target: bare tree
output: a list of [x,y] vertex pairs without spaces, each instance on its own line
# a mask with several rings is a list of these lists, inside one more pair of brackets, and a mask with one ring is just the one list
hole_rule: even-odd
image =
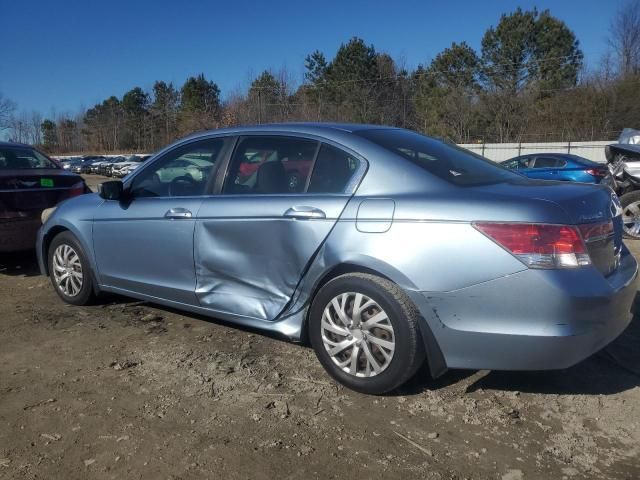
[[608,42],[618,62],[618,67],[619,73],[623,76],[640,73],[640,0],[628,0],[618,11],[612,20],[610,25]]
[[0,131],[10,128],[11,124],[11,120],[15,109],[15,103],[9,99],[3,96],[3,95],[0,91]]
[[35,145],[41,145],[42,143],[41,127],[43,119],[41,114],[37,111],[33,110],[30,114],[29,119],[29,125],[31,132],[31,143]]

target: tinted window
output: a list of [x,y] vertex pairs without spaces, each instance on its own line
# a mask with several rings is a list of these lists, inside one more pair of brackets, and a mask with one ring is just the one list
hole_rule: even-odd
[[206,187],[214,172],[214,167],[219,159],[226,141],[225,139],[211,139],[190,144],[170,151],[135,178],[132,188],[133,195],[137,197],[162,197],[203,195],[206,191]]
[[341,150],[331,146],[323,144],[320,149],[318,156],[315,163],[308,190],[309,193],[341,193],[345,191],[349,182],[353,177],[360,164],[360,161]]
[[555,168],[564,166],[566,162],[561,159],[550,157],[536,157],[533,168]]
[[55,169],[59,168],[55,163],[42,154],[32,148],[17,146],[0,146],[0,170],[9,170],[16,169],[20,170],[27,169]]
[[487,159],[462,148],[406,130],[396,129],[374,129],[354,132],[359,135],[403,157],[426,170],[430,173],[453,184],[461,186],[496,183],[513,179],[521,179],[518,175]]
[[529,165],[532,161],[531,157],[518,157],[511,160],[505,162],[501,162],[501,165],[509,169],[524,169],[529,168]]
[[316,151],[318,143],[310,140],[285,137],[252,137],[242,137],[235,151],[229,169],[223,192],[227,194],[272,194],[295,193],[303,192],[306,185]]

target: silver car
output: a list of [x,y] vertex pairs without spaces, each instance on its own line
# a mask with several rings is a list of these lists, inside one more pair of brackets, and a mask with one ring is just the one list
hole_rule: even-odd
[[[281,334],[294,341],[310,341],[322,365],[333,378],[356,391],[375,394],[391,391],[409,380],[426,361],[433,378],[452,368],[529,370],[566,368],[593,354],[619,335],[631,320],[630,308],[636,292],[637,263],[623,244],[619,201],[609,188],[603,186],[530,180],[448,143],[398,128],[337,124],[284,124],[219,130],[194,135],[164,149],[123,180],[102,183],[99,194],[89,194],[64,202],[48,217],[40,231],[37,250],[40,267],[64,302],[84,306],[102,292],[112,292]],[[173,174],[186,157],[199,158],[199,176]]]

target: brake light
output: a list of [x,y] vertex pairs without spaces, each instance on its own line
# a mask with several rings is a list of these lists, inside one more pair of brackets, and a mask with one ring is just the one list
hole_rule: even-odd
[[68,194],[69,197],[73,197],[84,194],[86,190],[86,188],[84,182],[79,182],[71,187]]
[[577,227],[564,225],[531,224],[517,223],[475,223],[474,227],[510,252],[526,265],[532,268],[571,268],[590,265],[591,261],[581,234]]
[[606,176],[607,173],[606,170],[602,169],[587,169],[586,172],[587,173],[593,176],[598,177],[602,177]]
[[595,224],[588,224],[580,225],[579,228],[583,238],[586,243],[599,240],[610,236],[614,234],[614,230],[613,221],[603,223]]

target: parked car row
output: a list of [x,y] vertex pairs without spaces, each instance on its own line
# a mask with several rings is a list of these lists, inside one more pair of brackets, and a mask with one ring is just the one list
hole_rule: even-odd
[[82,174],[93,174],[111,177],[123,177],[135,169],[143,162],[150,158],[150,155],[132,155],[127,157],[123,156],[105,157],[107,156],[90,156],[66,158],[59,161],[63,169]]

